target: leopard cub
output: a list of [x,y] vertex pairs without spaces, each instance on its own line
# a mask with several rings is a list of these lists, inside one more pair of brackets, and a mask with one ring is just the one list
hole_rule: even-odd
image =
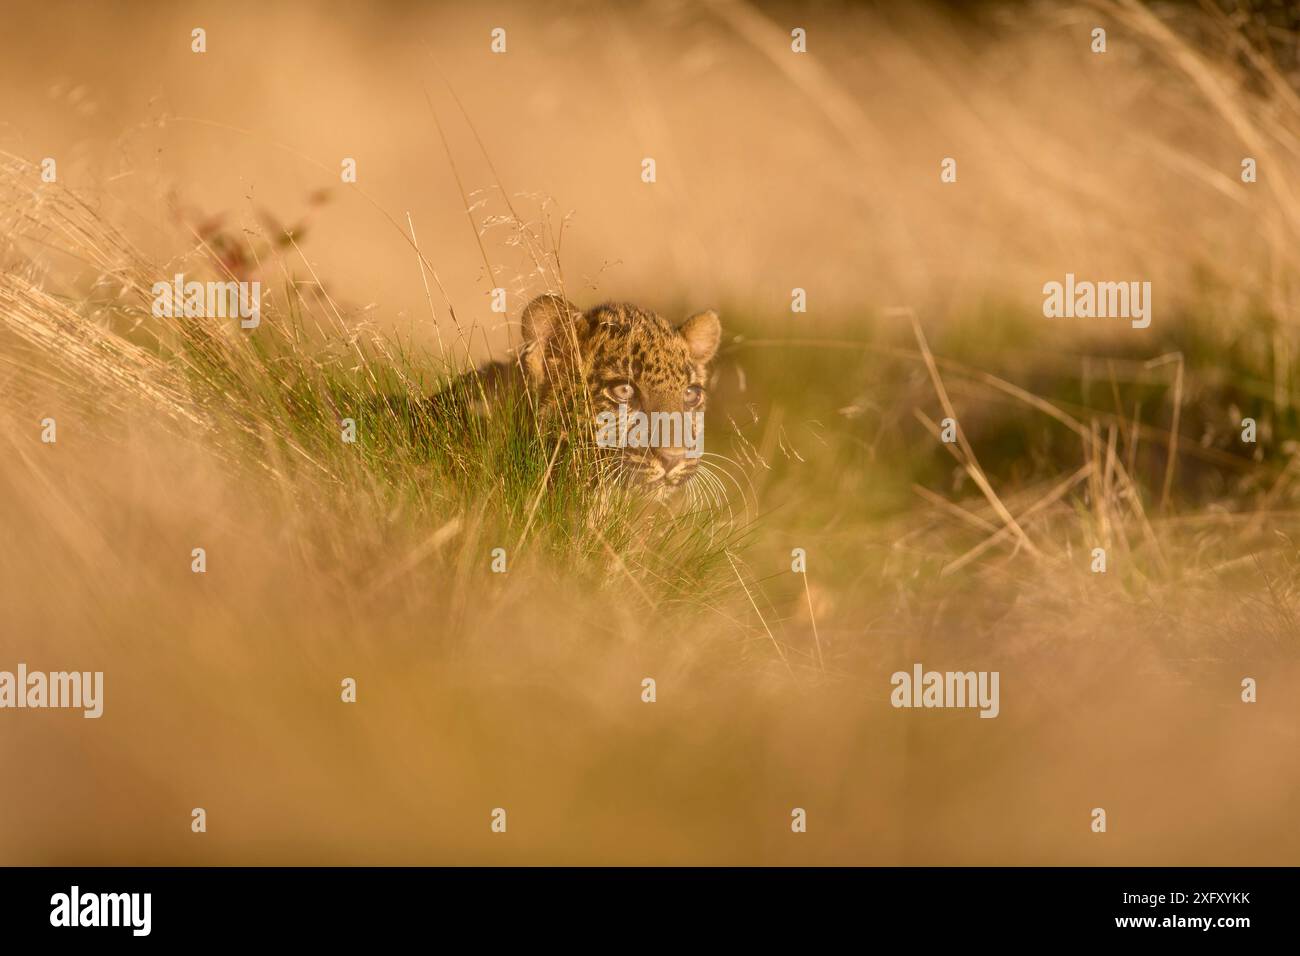
[[625,303],[604,303],[584,312],[561,296],[547,294],[530,301],[522,316],[523,345],[514,359],[493,363],[476,373],[488,400],[502,389],[523,385],[530,393],[542,418],[569,421],[572,410],[591,421],[591,439],[610,450],[618,477],[663,498],[693,478],[700,464],[700,425],[707,402],[708,368],[720,345],[721,324],[715,311],[697,312],[675,327],[654,312]]

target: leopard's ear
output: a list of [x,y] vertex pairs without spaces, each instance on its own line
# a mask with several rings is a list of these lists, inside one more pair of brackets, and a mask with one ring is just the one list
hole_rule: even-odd
[[699,364],[707,364],[717,352],[721,337],[721,327],[719,317],[715,311],[708,310],[692,315],[686,319],[679,328],[679,332],[686,341],[693,360]]
[[521,357],[526,370],[535,383],[541,383],[545,376],[546,352],[562,341],[565,328],[582,315],[581,311],[572,303],[561,295],[545,294],[535,298],[525,307],[521,319],[524,347]]

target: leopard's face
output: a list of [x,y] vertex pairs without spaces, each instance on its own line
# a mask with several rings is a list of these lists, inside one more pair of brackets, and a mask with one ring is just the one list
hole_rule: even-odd
[[559,297],[543,297],[530,304],[524,315],[525,346],[524,367],[539,389],[543,406],[552,409],[568,404],[589,412],[593,438],[604,450],[619,479],[665,498],[691,480],[699,469],[703,448],[703,419],[707,401],[708,367],[716,352],[721,336],[720,322],[714,312],[696,313],[676,328],[655,313],[625,304],[604,304],[583,313]]

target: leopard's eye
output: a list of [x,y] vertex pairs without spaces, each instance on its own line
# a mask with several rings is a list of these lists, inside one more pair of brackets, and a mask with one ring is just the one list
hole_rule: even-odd
[[631,399],[635,392],[635,388],[630,383],[621,383],[606,387],[607,394],[613,399],[620,402],[625,402]]
[[699,404],[703,400],[704,394],[704,390],[700,385],[692,384],[685,390],[684,397],[685,407],[691,408]]

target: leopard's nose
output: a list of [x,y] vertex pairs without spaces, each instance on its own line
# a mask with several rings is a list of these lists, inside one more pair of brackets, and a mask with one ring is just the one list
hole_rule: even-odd
[[660,463],[666,473],[671,471],[684,460],[685,454],[685,449],[679,448],[657,448],[656,453]]

